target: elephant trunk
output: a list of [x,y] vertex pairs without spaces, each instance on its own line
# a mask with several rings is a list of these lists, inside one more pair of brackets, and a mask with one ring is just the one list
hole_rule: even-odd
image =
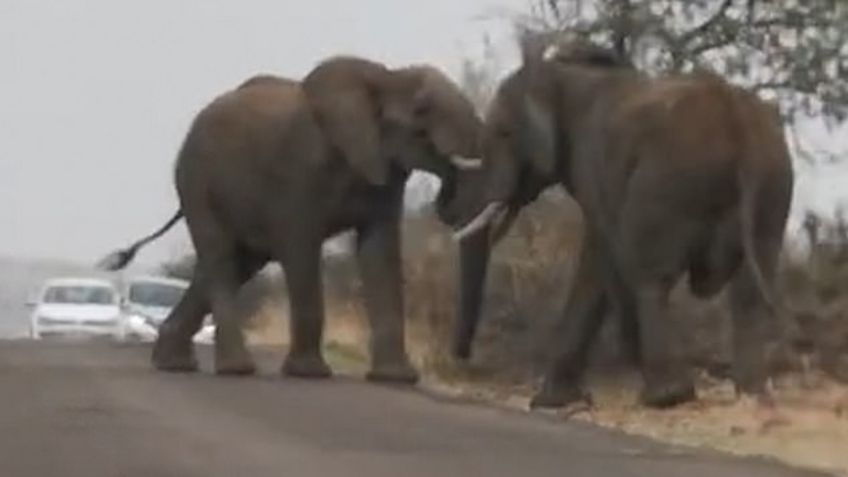
[[471,355],[471,348],[480,318],[486,276],[491,248],[490,237],[490,225],[487,224],[472,234],[465,237],[460,243],[460,291],[458,301],[459,316],[455,326],[453,349],[454,356],[461,359],[468,359]]

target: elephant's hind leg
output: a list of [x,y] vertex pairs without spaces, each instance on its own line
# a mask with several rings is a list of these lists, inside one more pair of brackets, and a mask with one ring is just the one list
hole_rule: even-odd
[[668,297],[673,280],[644,280],[635,287],[636,310],[641,326],[640,332],[642,355],[642,369],[644,381],[644,388],[641,395],[641,400],[646,406],[658,408],[670,407],[696,399],[696,393],[692,378],[679,349],[680,335],[669,312]]
[[644,382],[641,400],[646,406],[661,408],[669,407],[696,399],[693,379],[684,359],[677,322],[672,315],[669,303],[670,290],[688,266],[688,257],[691,246],[700,229],[700,223],[693,220],[685,220],[671,214],[665,204],[643,200],[631,199],[622,214],[620,250],[618,257],[624,284],[623,303],[633,311],[638,320],[642,371]]
[[689,281],[690,289],[694,295],[700,298],[707,299],[714,297],[730,282],[743,260],[743,254],[738,220],[734,217],[721,221],[711,232],[708,240],[705,245],[696,249],[692,254],[689,270]]
[[236,296],[242,285],[247,279],[242,272],[237,254],[231,256],[221,256],[210,269],[214,270],[209,280],[210,284],[209,289],[212,311],[216,326],[214,350],[215,362],[215,373],[221,375],[243,375],[252,374],[257,370],[246,345],[241,323],[241,317],[238,313],[236,305]]
[[[738,271],[731,284],[730,301],[733,320],[733,348],[734,352],[733,369],[733,378],[738,392],[760,396],[764,396],[766,392],[767,371],[765,351],[768,327],[776,325],[753,276],[748,266],[742,266]],[[756,259],[767,282],[767,286],[773,287],[773,279],[781,245],[781,236],[775,234],[775,237],[756,241],[757,255]]]
[[267,260],[261,260],[243,248],[213,221],[208,221],[202,230],[193,230],[198,256],[197,272],[203,276],[212,313],[215,322],[214,365],[216,374],[225,375],[240,375],[253,374],[256,370],[255,365],[246,345],[241,325],[242,319],[237,310],[236,301],[237,294],[243,284],[253,276]]
[[198,370],[198,365],[194,352],[192,337],[200,329],[203,320],[210,310],[205,288],[200,274],[195,274],[188,288],[177,305],[161,326],[152,353],[152,363],[155,368],[162,371],[177,372],[192,372]]

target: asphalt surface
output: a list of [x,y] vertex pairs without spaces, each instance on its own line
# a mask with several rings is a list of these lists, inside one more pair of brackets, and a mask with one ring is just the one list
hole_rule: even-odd
[[576,476],[797,477],[822,475],[788,468],[758,460],[745,460],[669,447],[580,424],[560,422],[549,417],[450,402],[415,389],[400,389],[374,385],[349,377],[317,382],[282,378],[277,374],[279,355],[261,354],[262,374],[253,378],[220,378],[207,373],[180,375],[156,373],[149,368],[147,347],[91,343],[0,342],[0,343],[0,477],[138,477],[391,476]]

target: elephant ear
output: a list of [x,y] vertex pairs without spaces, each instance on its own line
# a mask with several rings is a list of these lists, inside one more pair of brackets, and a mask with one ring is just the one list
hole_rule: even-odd
[[389,169],[388,159],[380,153],[380,128],[378,122],[378,112],[374,99],[366,87],[348,88],[322,101],[315,107],[317,111],[324,129],[330,141],[342,154],[354,170],[367,180],[372,185],[384,185],[388,183]]
[[538,100],[528,96],[524,100],[525,127],[523,134],[526,142],[525,150],[530,151],[530,160],[541,177],[551,177],[556,171],[556,137],[553,117],[551,112],[539,104]]

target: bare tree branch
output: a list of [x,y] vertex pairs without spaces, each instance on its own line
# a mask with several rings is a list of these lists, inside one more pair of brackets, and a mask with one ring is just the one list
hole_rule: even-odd
[[685,55],[691,57],[698,57],[710,51],[722,48],[732,44],[737,40],[733,37],[729,36],[725,36],[712,41],[708,41],[691,48],[683,50]]
[[751,89],[757,92],[768,90],[796,90],[790,81],[766,81],[765,82],[761,82],[751,85]]

